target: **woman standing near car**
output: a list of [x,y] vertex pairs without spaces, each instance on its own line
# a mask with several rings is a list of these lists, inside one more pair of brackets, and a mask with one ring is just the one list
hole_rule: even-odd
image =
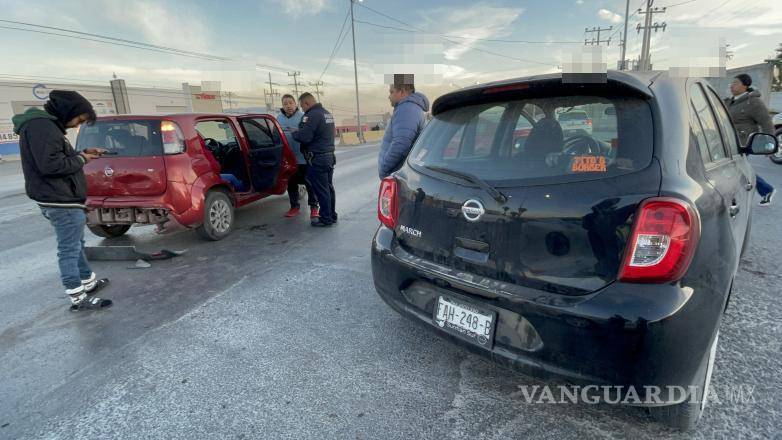
[[[760,92],[751,88],[752,78],[747,74],[738,74],[729,85],[732,97],[725,99],[725,103],[740,139],[741,145],[745,145],[750,134],[757,131],[759,126],[760,132],[774,135],[774,127],[767,107],[761,98]],[[776,190],[759,175],[756,175],[757,182],[756,189],[761,197],[760,206],[769,206]]]

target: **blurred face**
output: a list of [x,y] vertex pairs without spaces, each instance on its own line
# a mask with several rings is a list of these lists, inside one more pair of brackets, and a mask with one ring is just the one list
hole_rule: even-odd
[[66,123],[66,128],[75,128],[82,124],[88,120],[88,114],[85,113],[78,116],[72,119]]
[[730,84],[730,90],[733,96],[736,96],[741,94],[747,91],[747,87],[743,85],[743,83],[736,78],[734,78]]
[[409,94],[401,90],[397,90],[393,85],[389,87],[389,100],[392,106],[396,105]]
[[286,114],[291,115],[296,109],[296,104],[294,99],[288,98],[284,98],[282,104],[283,104],[283,108]]
[[307,112],[312,106],[312,104],[306,100],[301,100],[300,103],[300,108],[305,112]]

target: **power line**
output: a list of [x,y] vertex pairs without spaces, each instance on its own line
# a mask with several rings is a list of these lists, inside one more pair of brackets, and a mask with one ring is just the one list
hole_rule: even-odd
[[694,2],[698,0],[690,0],[686,1],[670,5],[667,5],[663,7],[669,8],[686,4]]
[[[175,48],[155,45],[137,41],[78,31],[69,29],[8,20],[0,19],[0,22],[26,26],[42,29],[54,30],[73,34],[98,38],[102,40],[91,39],[86,40],[100,42],[107,44],[115,44],[142,49],[156,49],[156,51],[160,51],[198,58],[225,61],[229,60],[229,58]],[[74,38],[74,35],[69,35],[54,33],[47,33],[51,35],[56,35]],[[6,27],[8,29],[35,31],[30,29]],[[113,42],[125,43],[126,44],[111,43]]]
[[343,35],[348,19],[350,16],[350,11],[348,10],[343,21],[340,31],[330,55],[328,60],[321,74],[318,79],[318,81],[322,80],[322,79],[330,65],[336,55],[344,40]]
[[[469,49],[508,59],[510,59],[522,62],[548,66],[559,67],[558,64],[543,62],[532,60],[519,58],[502,54],[474,46]],[[397,28],[397,30],[409,32],[415,32],[427,34],[428,31],[418,28],[398,19],[369,7],[362,3],[358,3],[358,5],[375,13],[405,26],[415,30]],[[444,40],[457,45],[463,45],[464,43],[457,42],[453,40],[438,34]]]
[[581,41],[549,41],[519,40],[497,39],[493,39],[474,37],[470,37],[450,35],[430,32],[416,31],[412,29],[407,29],[393,26],[381,25],[376,23],[359,20],[357,18],[356,22],[380,28],[409,32],[415,32],[430,35],[438,36],[444,38],[456,38],[469,40],[473,41],[484,42],[509,43],[522,44],[581,44]]
[[[157,45],[133,40],[119,38],[97,34],[83,32],[69,29],[35,24],[31,23],[0,19],[0,22],[9,23],[38,28],[38,29],[31,29],[12,26],[0,26],[0,29],[5,29],[44,34],[95,42],[110,45],[120,46],[162,53],[212,61],[234,61],[238,59],[170,47]],[[290,70],[283,67],[259,63],[255,63],[256,67],[284,72]],[[64,34],[59,32],[47,32],[39,29],[46,29],[57,31],[66,32],[73,35]]]

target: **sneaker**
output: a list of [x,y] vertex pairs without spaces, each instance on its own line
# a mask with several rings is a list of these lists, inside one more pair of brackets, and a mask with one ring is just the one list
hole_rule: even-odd
[[97,297],[87,296],[87,297],[77,302],[73,303],[70,307],[69,311],[75,312],[89,310],[99,310],[104,309],[110,307],[114,303],[109,299],[101,298]]
[[310,217],[311,219],[318,218],[319,216],[319,208],[316,206],[310,208]]
[[776,189],[773,189],[772,191],[763,197],[762,197],[760,203],[759,201],[759,206],[770,206],[771,203],[776,192]]
[[316,227],[328,227],[332,226],[333,223],[327,223],[323,221],[320,217],[318,217],[311,222],[311,226]]
[[284,216],[288,218],[294,217],[300,214],[300,208],[296,207],[295,208],[291,208],[290,210],[286,212]]
[[84,287],[84,291],[89,294],[93,294],[96,293],[105,287],[110,283],[109,279],[105,278],[101,279],[97,279],[96,273],[92,272],[89,278],[85,280],[81,280],[82,286]]

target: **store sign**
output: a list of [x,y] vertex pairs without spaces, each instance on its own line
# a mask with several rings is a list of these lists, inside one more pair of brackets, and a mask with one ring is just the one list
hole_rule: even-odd
[[19,139],[19,136],[11,131],[0,131],[0,144],[13,143],[18,143]]
[[200,93],[196,94],[192,95],[197,99],[202,100],[213,100],[217,99],[217,95],[213,94],[205,93]]

